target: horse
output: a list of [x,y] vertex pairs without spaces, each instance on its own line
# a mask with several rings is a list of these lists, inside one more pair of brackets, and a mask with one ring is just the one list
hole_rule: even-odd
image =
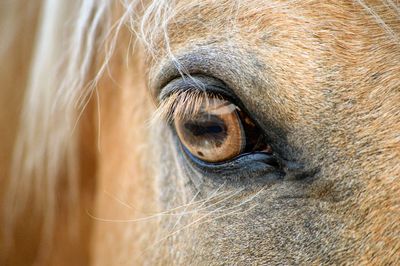
[[0,151],[0,192],[1,198],[0,265],[274,265],[399,265],[400,258],[400,4],[393,0],[325,0],[319,1],[243,0],[120,0],[28,1],[5,0],[0,5],[1,44],[0,93]]

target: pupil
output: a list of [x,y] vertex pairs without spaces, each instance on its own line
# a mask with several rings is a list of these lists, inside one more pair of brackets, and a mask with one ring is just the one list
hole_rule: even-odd
[[219,125],[210,125],[202,124],[186,123],[185,126],[186,129],[190,131],[195,136],[199,136],[209,134],[217,134],[223,132],[223,128]]
[[222,143],[227,136],[227,129],[224,121],[215,116],[208,116],[197,120],[189,121],[184,124],[184,128],[188,135],[191,135],[193,138],[211,141],[215,143]]

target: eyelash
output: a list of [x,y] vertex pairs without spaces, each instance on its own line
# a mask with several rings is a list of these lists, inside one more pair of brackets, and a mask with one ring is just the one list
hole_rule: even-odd
[[158,107],[155,113],[156,118],[159,118],[171,124],[174,120],[179,119],[190,119],[197,113],[200,108],[204,98],[209,96],[214,97],[219,97],[218,95],[197,89],[187,89],[185,90],[178,90],[172,91],[167,95],[162,98]]

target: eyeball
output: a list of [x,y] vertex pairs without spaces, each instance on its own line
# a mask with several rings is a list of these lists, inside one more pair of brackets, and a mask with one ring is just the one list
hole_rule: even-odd
[[229,160],[237,156],[242,153],[246,146],[246,137],[240,116],[239,115],[237,106],[224,99],[216,98],[208,98],[196,114],[187,119],[176,119],[174,122],[177,134],[182,143],[191,154],[206,162],[215,163]]

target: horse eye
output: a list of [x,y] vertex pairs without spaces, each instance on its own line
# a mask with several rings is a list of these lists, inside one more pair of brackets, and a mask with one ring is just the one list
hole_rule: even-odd
[[203,103],[201,107],[192,115],[189,118],[177,119],[174,122],[177,134],[181,142],[189,152],[200,160],[211,163],[217,163],[230,160],[238,156],[243,153],[255,151],[272,152],[269,145],[263,144],[261,131],[255,125],[248,116],[235,105],[227,100],[213,97],[208,97]]

